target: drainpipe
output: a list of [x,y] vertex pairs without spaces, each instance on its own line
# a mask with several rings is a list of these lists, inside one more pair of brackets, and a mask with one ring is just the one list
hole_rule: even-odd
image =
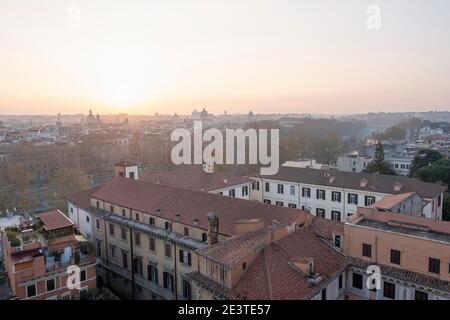
[[135,278],[134,261],[133,242],[132,228],[130,227],[129,226],[130,236],[130,249],[131,267],[131,286],[132,284],[131,293],[131,299],[134,300],[135,292]]
[[170,241],[173,243],[174,247],[174,285],[174,294],[175,300],[178,300],[177,293],[178,292],[177,287],[178,283],[177,266],[177,247],[175,242],[174,241]]

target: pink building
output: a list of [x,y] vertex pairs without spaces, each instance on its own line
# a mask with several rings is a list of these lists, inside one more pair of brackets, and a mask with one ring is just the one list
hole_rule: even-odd
[[[89,244],[84,237],[74,234],[74,223],[59,211],[51,211],[38,214],[35,220],[22,223],[19,227],[7,228],[2,231],[2,244],[5,267],[8,280],[13,293],[18,299],[41,300],[54,300],[61,299],[65,300],[76,299],[86,299],[96,292],[96,261]],[[69,276],[66,269],[70,266],[76,266],[80,268],[79,277],[81,286],[80,290],[67,288],[67,280]]]

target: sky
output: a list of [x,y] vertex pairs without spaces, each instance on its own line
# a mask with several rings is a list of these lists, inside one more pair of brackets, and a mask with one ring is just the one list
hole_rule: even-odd
[[[139,0],[121,1],[99,0],[0,0],[0,114],[64,114],[87,113],[89,109],[101,114],[123,112],[131,114],[185,114],[205,107],[210,113],[247,113],[250,109],[257,113],[331,113],[336,114],[369,112],[450,110],[450,0],[223,0]],[[380,9],[379,29],[369,29],[367,21],[377,16],[367,10],[372,4]]]

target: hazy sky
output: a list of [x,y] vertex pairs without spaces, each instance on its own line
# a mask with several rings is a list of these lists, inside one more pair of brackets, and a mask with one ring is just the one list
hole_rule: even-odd
[[[405,111],[450,110],[450,0],[444,0],[218,0],[139,0],[122,1],[100,0],[0,0],[0,114],[25,114],[86,113],[90,108],[99,113],[122,112],[147,114],[160,113],[187,113],[203,107],[216,114],[225,111],[246,113],[251,109],[257,113],[276,113],[280,112],[337,113],[380,111]],[[381,30],[370,30],[367,26],[367,7],[376,4],[381,10]]]

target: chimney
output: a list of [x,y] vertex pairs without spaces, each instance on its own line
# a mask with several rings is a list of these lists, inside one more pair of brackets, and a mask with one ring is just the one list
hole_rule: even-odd
[[163,209],[159,208],[156,210],[156,214],[159,216],[161,216],[162,210]]
[[394,185],[394,191],[400,191],[402,187],[402,184],[398,182],[397,181]]
[[335,180],[335,176],[330,176],[329,179],[329,183],[332,184]]
[[228,180],[225,178],[224,177],[223,182],[225,185],[228,183]]
[[368,183],[368,180],[366,179],[361,179],[360,182],[360,187],[366,187]]
[[177,214],[174,216],[175,220],[176,221],[181,221],[181,215],[179,214]]
[[138,180],[138,164],[135,162],[123,160],[114,164],[114,177],[123,177],[131,179]]
[[210,173],[210,174],[214,173],[214,164],[203,164],[203,171],[206,173]]
[[219,220],[217,214],[210,212],[207,214],[208,224],[208,244],[210,245],[214,244],[218,242]]

